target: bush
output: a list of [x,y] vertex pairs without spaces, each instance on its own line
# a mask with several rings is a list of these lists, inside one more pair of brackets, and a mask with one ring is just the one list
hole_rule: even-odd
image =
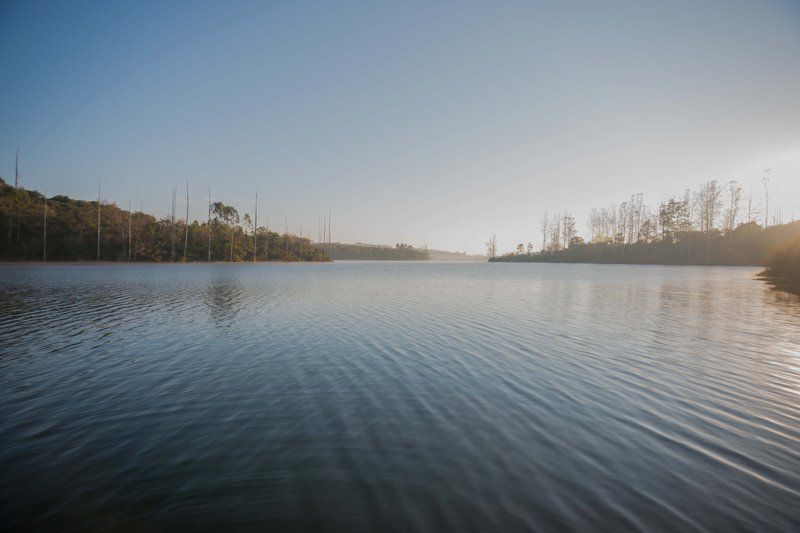
[[800,293],[800,238],[797,238],[787,241],[773,249],[768,255],[766,259],[766,268],[764,275],[770,280],[778,286],[785,289]]

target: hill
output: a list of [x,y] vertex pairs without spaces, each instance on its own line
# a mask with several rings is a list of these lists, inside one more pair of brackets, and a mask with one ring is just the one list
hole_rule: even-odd
[[260,226],[255,228],[248,213],[241,216],[234,207],[218,202],[213,204],[210,222],[193,221],[188,226],[185,220],[166,218],[158,219],[148,213],[125,211],[115,205],[75,199],[64,196],[45,197],[40,192],[12,187],[0,178],[0,260],[33,261],[37,260],[72,261],[96,260],[111,261],[253,261],[255,257],[259,261],[326,261],[330,258],[307,238],[274,232]]

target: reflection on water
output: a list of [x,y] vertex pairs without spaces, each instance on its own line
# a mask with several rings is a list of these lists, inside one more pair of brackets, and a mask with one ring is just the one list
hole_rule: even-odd
[[212,273],[203,290],[203,302],[206,306],[209,314],[216,326],[220,328],[226,328],[233,323],[242,307],[242,296],[243,290],[238,279],[229,275],[225,275],[225,266],[220,266]]
[[755,269],[521,264],[337,263],[320,265],[6,265],[0,273],[0,527],[121,528],[259,527],[351,529],[586,530],[602,524],[608,530],[800,529],[800,298],[771,290],[754,278]]

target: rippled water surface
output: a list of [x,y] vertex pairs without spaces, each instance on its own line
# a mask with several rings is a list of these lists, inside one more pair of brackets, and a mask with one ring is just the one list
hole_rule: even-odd
[[0,527],[113,528],[261,527],[399,530],[649,530],[800,530],[800,299],[770,289],[755,278],[756,269],[582,265],[388,263],[339,263],[295,265],[0,265]]

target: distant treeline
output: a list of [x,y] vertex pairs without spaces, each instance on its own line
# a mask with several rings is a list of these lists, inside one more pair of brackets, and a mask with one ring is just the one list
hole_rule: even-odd
[[768,254],[765,262],[767,267],[764,273],[765,277],[779,288],[796,293],[800,296],[800,237],[785,242],[774,249]]
[[425,248],[419,249],[407,244],[398,243],[393,247],[387,246],[363,244],[359,243],[354,244],[331,243],[328,248],[331,259],[337,260],[430,260],[430,252]]
[[430,260],[435,261],[457,262],[486,261],[488,256],[484,255],[468,254],[465,252],[453,252],[431,249],[429,252]]
[[[670,240],[641,241],[630,243],[588,243],[573,241],[567,248],[530,253],[523,251],[491,258],[490,261],[511,262],[562,262],[703,265],[763,265],[769,252],[791,238],[800,236],[800,222],[779,225],[763,228],[755,222],[742,224],[730,232],[709,232],[689,231],[675,233]],[[800,262],[794,268],[800,271]]]
[[13,187],[0,178],[0,260],[41,260],[66,261],[97,260],[99,239],[99,260],[107,261],[209,261],[241,261],[253,261],[255,252],[257,261],[327,261],[330,257],[322,248],[312,243],[310,239],[268,230],[262,226],[256,228],[249,214],[240,215],[234,207],[218,202],[211,205],[210,223],[195,221],[188,225],[184,220],[169,218],[158,219],[141,211],[133,212],[121,209],[115,205],[74,199],[61,195],[46,198],[38,192]]
[[[490,261],[671,264],[720,265],[763,265],[768,253],[786,241],[800,236],[800,222],[781,224],[780,213],[774,213],[770,224],[768,183],[765,179],[762,225],[756,222],[757,213],[751,200],[744,201],[740,185],[734,181],[721,185],[716,181],[708,182],[695,191],[687,190],[682,196],[666,199],[654,210],[645,205],[641,194],[632,196],[629,201],[603,209],[593,209],[588,216],[589,240],[578,236],[574,219],[568,212],[550,217],[545,213],[540,225],[542,245],[537,252],[532,244],[520,243],[513,252],[497,257],[495,236],[487,243]],[[800,270],[800,263],[792,267]]]

